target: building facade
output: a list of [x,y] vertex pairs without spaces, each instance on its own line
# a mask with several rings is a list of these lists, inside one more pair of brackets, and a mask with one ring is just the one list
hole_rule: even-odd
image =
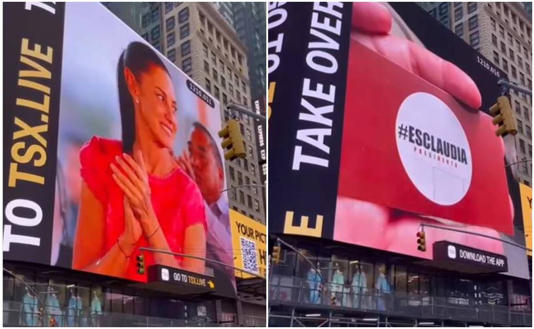
[[[461,2],[454,3],[425,3],[420,5],[439,21],[506,73],[508,80],[531,90],[532,84],[531,68],[532,64],[532,26],[531,15],[527,13],[529,7],[520,3],[500,2],[491,3]],[[518,133],[515,137],[516,156],[514,172],[518,181],[531,186],[532,182],[532,97],[515,91],[510,91],[511,106],[515,109],[518,126]]]
[[266,62],[265,64],[266,52],[265,46],[266,27],[265,4],[260,2],[217,2],[215,4],[219,11],[233,26],[239,38],[248,49],[248,66],[250,81],[251,96],[253,100],[259,99],[265,95],[265,85],[266,81],[265,77]]
[[[232,103],[244,105],[252,110],[253,104],[251,93],[251,79],[249,75],[248,52],[230,22],[236,23],[230,14],[231,7],[224,7],[225,16],[215,5],[209,3],[169,2],[165,3],[129,3],[128,6],[140,6],[140,29],[136,30],[139,25],[130,26],[194,80],[201,85],[213,96],[220,101],[223,108]],[[265,209],[262,183],[260,179],[261,164],[259,163],[254,126],[254,120],[246,115],[238,114],[247,150],[247,158],[226,162],[227,184],[230,207],[258,221],[265,223]],[[236,115],[225,110],[220,117],[225,121]],[[120,12],[108,7],[117,14],[124,13],[124,9]],[[137,19],[128,18],[124,22],[135,21]]]
[[282,246],[281,262],[272,265],[269,280],[269,326],[339,326],[465,326],[480,325],[531,326],[530,284],[528,280],[513,279],[504,275],[487,273],[470,273],[439,268],[435,261],[423,262],[419,259],[379,250],[318,239],[284,235],[283,239],[297,249],[299,253]]

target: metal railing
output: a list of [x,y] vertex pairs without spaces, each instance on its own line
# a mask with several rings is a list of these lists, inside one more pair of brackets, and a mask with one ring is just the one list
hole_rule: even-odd
[[531,326],[532,320],[532,314],[531,309],[519,311],[505,305],[482,304],[466,298],[440,297],[393,293],[383,293],[350,287],[346,285],[338,285],[331,283],[327,283],[321,286],[298,277],[271,275],[269,285],[269,302],[272,306],[279,304],[288,304],[296,306],[323,306],[327,309],[355,311],[392,316],[399,316],[417,319],[436,319],[515,326]]

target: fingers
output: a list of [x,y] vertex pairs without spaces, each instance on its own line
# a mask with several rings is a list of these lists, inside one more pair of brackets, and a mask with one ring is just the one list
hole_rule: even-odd
[[387,34],[390,32],[392,25],[392,17],[388,10],[384,5],[377,3],[353,3],[352,12],[352,27],[362,32],[374,34]]
[[362,44],[383,56],[389,60],[424,79],[447,92],[460,101],[472,108],[479,109],[482,103],[480,91],[472,79],[463,71],[453,64],[443,59],[424,48],[408,40],[391,35],[375,36],[353,30],[352,37]]
[[426,80],[434,84],[440,88],[446,91],[459,100],[472,108],[479,109],[482,103],[481,95],[475,83],[468,75],[455,65],[449,62],[444,60],[431,52],[411,42],[410,43],[410,52],[413,56],[413,60],[412,64],[416,70],[416,73]]
[[[143,174],[147,172],[146,167],[144,162],[144,158],[142,154],[142,151],[139,150],[139,151],[134,154],[136,155],[134,155],[137,162],[137,163],[142,171]],[[126,156],[130,157],[127,155],[126,155]]]
[[136,156],[136,160],[135,160],[130,156],[127,154],[123,154],[123,157],[116,157],[117,161],[118,162],[123,166],[125,170],[130,173],[134,175],[132,176],[143,182],[146,178],[146,172],[144,172],[140,165],[137,161],[138,156]]
[[135,203],[140,202],[138,201],[143,199],[138,188],[112,163],[110,165],[113,172],[112,176],[114,180],[121,189],[130,200]]

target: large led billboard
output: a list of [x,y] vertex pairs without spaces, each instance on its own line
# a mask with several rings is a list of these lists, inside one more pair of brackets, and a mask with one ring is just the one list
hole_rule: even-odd
[[[497,85],[498,75],[485,71],[480,74],[479,56],[463,42],[452,51],[456,57],[466,57],[478,67],[474,76],[426,48],[408,22],[390,5],[351,3],[272,3],[269,9],[269,210],[269,228],[271,232],[319,237],[431,260],[433,242],[446,241],[509,257],[508,274],[528,278],[525,251],[493,238],[513,241],[515,216],[506,176],[504,143],[495,133],[496,128],[485,111],[490,99],[496,100],[498,88],[484,89],[485,84]],[[426,224],[442,228],[425,227],[427,248],[423,253],[417,249],[416,234]],[[440,35],[434,28],[451,33],[437,24],[427,26],[425,33]],[[468,230],[479,235],[461,233]],[[517,248],[524,257],[517,255]]]
[[[221,126],[219,102],[101,5],[96,3],[10,3],[4,5],[4,26],[9,33],[4,33],[4,115],[4,259],[48,264],[144,282],[148,273],[138,274],[136,260],[142,246],[181,254],[143,252],[145,267],[157,264],[212,276],[211,267],[216,278],[224,278],[225,285],[235,286],[232,268],[217,265],[183,255],[212,259],[233,266],[233,257],[227,198],[222,192],[225,186],[224,164],[217,132]],[[190,39],[183,39],[182,44],[191,43]]]

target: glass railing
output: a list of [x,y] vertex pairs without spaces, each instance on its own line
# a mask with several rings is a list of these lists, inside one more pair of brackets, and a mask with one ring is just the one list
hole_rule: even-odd
[[[157,317],[122,313],[108,312],[103,312],[100,314],[89,314],[86,312],[75,313],[67,311],[57,310],[47,311],[46,309],[33,311],[29,309],[21,302],[9,301],[4,301],[3,306],[3,326],[8,327],[33,326],[46,327],[99,327],[103,326],[108,327],[122,327],[124,326],[133,327],[212,327],[227,326],[234,327],[238,325],[235,321],[223,321],[223,323],[218,323],[208,317],[198,317],[186,319],[180,319]],[[266,323],[265,316],[244,315],[242,321],[242,325],[248,327],[265,327]]]
[[24,303],[4,301],[3,314],[3,326],[8,327],[30,326],[61,327],[120,327],[124,326],[133,327],[173,327],[196,326],[200,327],[211,326],[222,326],[207,317],[200,317],[193,319],[177,319],[147,316],[131,314],[107,312],[103,312],[100,314],[89,314],[85,313],[77,314],[61,311],[48,312],[44,310],[32,312],[24,308]]
[[460,321],[486,323],[516,326],[530,326],[532,322],[532,316],[531,309],[519,311],[505,305],[497,305],[485,304],[466,298],[439,297],[392,293],[382,293],[375,290],[369,292],[366,288],[351,287],[329,283],[321,284],[307,281],[297,277],[287,276],[271,275],[269,285],[269,301],[271,305],[284,304],[326,306],[330,308],[353,310],[396,316],[408,317],[422,319],[452,319]]

